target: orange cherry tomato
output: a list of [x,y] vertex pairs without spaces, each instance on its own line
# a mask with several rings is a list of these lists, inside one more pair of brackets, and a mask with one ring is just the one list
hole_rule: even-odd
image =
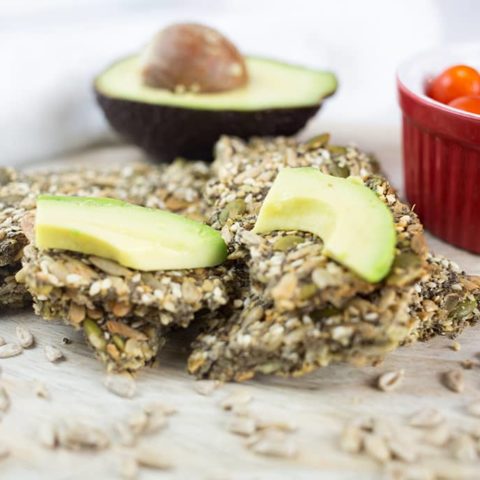
[[446,104],[459,97],[475,95],[480,95],[480,73],[474,68],[464,65],[456,65],[447,69],[431,81],[427,87],[427,95],[438,101]]
[[480,96],[463,96],[465,97],[460,97],[453,100],[453,101],[449,102],[449,106],[451,106],[458,109],[477,114],[480,114]]

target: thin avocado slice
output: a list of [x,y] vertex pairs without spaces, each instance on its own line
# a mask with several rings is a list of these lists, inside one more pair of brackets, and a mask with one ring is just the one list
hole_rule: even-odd
[[211,159],[215,142],[224,134],[238,137],[292,135],[302,129],[310,118],[316,114],[325,98],[333,94],[337,87],[337,80],[333,73],[296,66],[271,60],[251,57],[245,59],[250,81],[243,87],[228,91],[211,93],[176,93],[166,89],[147,86],[142,79],[142,63],[139,56],[133,56],[119,61],[108,68],[96,78],[94,85],[98,102],[111,126],[119,133],[142,148],[155,158],[162,161],[170,161],[177,156],[207,160]]
[[152,104],[201,110],[215,110],[254,111],[278,108],[292,108],[318,105],[324,97],[333,94],[337,86],[336,78],[333,73],[298,66],[267,59],[249,57],[245,59],[250,79],[247,86],[229,91],[216,93],[176,93],[166,89],[149,87],[143,83],[141,73],[141,60],[139,56],[132,56],[115,63],[96,79],[95,85],[98,92],[113,98]]
[[255,233],[265,233],[276,230],[296,230],[309,232],[317,235],[323,240],[325,254],[351,270],[363,279],[373,283],[379,282],[389,273],[395,256],[396,234],[392,213],[373,191],[366,187],[360,179],[355,177],[342,178],[326,175],[314,168],[286,168],[280,171],[263,203],[254,229]]
[[225,261],[227,254],[227,248],[219,232],[206,225],[167,211],[147,208],[108,198],[76,197],[41,195],[37,199],[35,242],[38,249],[61,249],[99,256],[111,259],[127,267],[144,271],[199,268],[215,266]]

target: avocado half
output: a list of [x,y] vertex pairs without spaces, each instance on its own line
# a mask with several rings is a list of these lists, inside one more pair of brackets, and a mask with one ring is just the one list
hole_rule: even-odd
[[246,62],[250,80],[246,87],[222,93],[175,93],[165,89],[148,87],[142,83],[140,56],[132,56],[116,62],[95,79],[95,90],[98,101],[112,127],[118,132],[159,160],[169,161],[178,156],[189,158],[211,159],[215,143],[222,134],[233,135],[238,137],[292,135],[299,131],[319,109],[323,99],[333,94],[337,87],[336,77],[332,73],[314,70],[266,59],[247,57]]

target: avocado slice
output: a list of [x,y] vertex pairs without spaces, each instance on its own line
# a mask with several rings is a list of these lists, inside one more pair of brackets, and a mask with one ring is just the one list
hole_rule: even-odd
[[118,200],[106,198],[55,196],[41,194],[37,199],[35,242],[38,249],[63,249],[112,259],[127,267],[144,271],[196,268],[214,266],[222,263],[227,257],[227,248],[219,232],[204,224],[167,211],[142,207]]
[[299,131],[318,110],[323,99],[333,94],[338,86],[333,73],[314,70],[266,59],[250,57],[245,58],[250,80],[247,86],[230,91],[213,93],[175,93],[169,90],[149,87],[142,82],[141,68],[142,64],[140,56],[132,56],[117,62],[97,77],[95,84],[96,98],[113,128],[158,159],[168,161],[177,156],[192,158],[211,159],[213,146],[222,134],[242,137],[261,136],[291,135]]
[[254,229],[254,233],[265,233],[276,230],[296,230],[309,232],[317,235],[324,241],[324,253],[366,280],[373,283],[379,282],[389,273],[395,256],[396,234],[393,216],[388,207],[357,177],[342,178],[326,175],[311,167],[303,168],[286,168],[280,171],[262,205]]

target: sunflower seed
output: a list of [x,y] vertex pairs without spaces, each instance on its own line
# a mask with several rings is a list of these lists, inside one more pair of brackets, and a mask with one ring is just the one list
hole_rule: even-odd
[[110,440],[104,431],[100,428],[80,420],[75,420],[67,419],[67,420],[60,422],[56,429],[59,444],[65,448],[73,450],[88,449],[99,450],[107,448],[110,444]]
[[252,395],[248,392],[244,390],[240,390],[223,399],[220,405],[225,410],[232,410],[232,408],[238,405],[244,405],[249,403],[252,399]]
[[147,424],[145,428],[145,433],[155,433],[161,430],[167,426],[167,418],[163,412],[160,411],[156,411],[148,415],[148,419]]
[[437,409],[426,408],[415,413],[410,419],[409,424],[414,427],[427,428],[435,427],[444,421],[444,417]]
[[297,446],[291,439],[287,438],[285,433],[274,430],[265,430],[260,434],[249,439],[247,446],[255,453],[262,455],[283,458],[291,458],[297,455]]
[[474,461],[478,458],[476,446],[474,441],[469,435],[463,434],[454,439],[452,443],[452,453],[454,457],[458,460],[463,462]]
[[149,468],[163,470],[167,470],[173,468],[173,462],[171,458],[164,452],[159,448],[155,448],[150,445],[143,445],[137,449],[135,457],[139,465]]
[[390,452],[384,438],[376,434],[367,434],[364,438],[363,443],[366,454],[375,460],[381,463],[387,462],[391,457]]
[[134,480],[138,477],[139,469],[138,464],[136,459],[130,456],[126,456],[121,459],[119,473],[121,477],[126,480]]
[[24,348],[28,348],[32,346],[34,342],[34,338],[31,332],[26,327],[19,325],[16,328],[16,335],[20,345]]
[[451,436],[451,432],[449,428],[446,424],[442,424],[430,429],[424,434],[423,438],[426,443],[439,447],[445,446],[449,440]]
[[53,363],[61,360],[64,359],[64,355],[62,351],[56,347],[51,345],[46,345],[44,349],[45,357],[46,357],[48,361]]
[[144,432],[147,426],[148,420],[148,415],[143,411],[139,411],[130,416],[127,423],[130,429],[134,435],[138,435]]
[[348,453],[358,453],[361,451],[363,443],[363,437],[364,435],[361,429],[356,425],[348,424],[344,429],[341,435],[340,442],[340,446],[342,450]]
[[162,414],[168,416],[176,413],[177,411],[176,407],[166,404],[160,401],[155,401],[149,403],[143,407],[144,411],[149,415]]
[[393,371],[387,372],[379,376],[377,383],[378,388],[383,391],[387,392],[392,391],[396,389],[400,386],[403,381],[404,377],[404,370],[402,369],[398,371]]
[[233,417],[230,421],[228,426],[228,430],[233,433],[244,436],[248,436],[253,434],[256,430],[256,424],[254,419],[246,417]]
[[464,380],[464,376],[462,371],[458,369],[454,369],[443,374],[443,382],[446,387],[450,390],[456,393],[463,393],[465,386]]
[[195,391],[201,395],[208,396],[212,394],[221,384],[221,382],[214,380],[199,380],[194,383],[194,387]]
[[52,449],[56,447],[57,441],[56,431],[53,425],[50,423],[43,422],[40,426],[37,433],[39,443],[43,446]]
[[37,380],[35,380],[33,384],[33,390],[35,395],[40,398],[48,399],[50,396],[49,392],[45,385],[41,382]]
[[[298,424],[294,421],[289,419],[277,418],[274,416],[267,413],[260,413],[256,412],[255,415],[256,427],[260,430],[272,428],[287,432],[292,432],[298,429]],[[231,412],[238,414],[235,408]]]
[[128,447],[135,445],[137,438],[127,425],[123,422],[119,422],[114,425],[114,430],[118,438],[118,442],[123,446]]
[[403,441],[396,438],[388,439],[388,446],[393,456],[398,459],[405,462],[410,463],[414,462],[417,457],[417,453],[411,443],[412,442]]
[[0,412],[7,412],[10,406],[10,398],[7,391],[4,386],[0,385]]
[[478,400],[468,405],[467,408],[468,413],[473,416],[480,417],[480,400]]
[[122,375],[114,374],[110,374],[105,377],[104,382],[104,386],[111,392],[118,396],[125,398],[131,398],[135,395],[136,389],[136,384],[132,376],[126,374]]
[[20,354],[24,351],[20,345],[13,343],[7,343],[1,346],[0,347],[0,358],[9,358]]

